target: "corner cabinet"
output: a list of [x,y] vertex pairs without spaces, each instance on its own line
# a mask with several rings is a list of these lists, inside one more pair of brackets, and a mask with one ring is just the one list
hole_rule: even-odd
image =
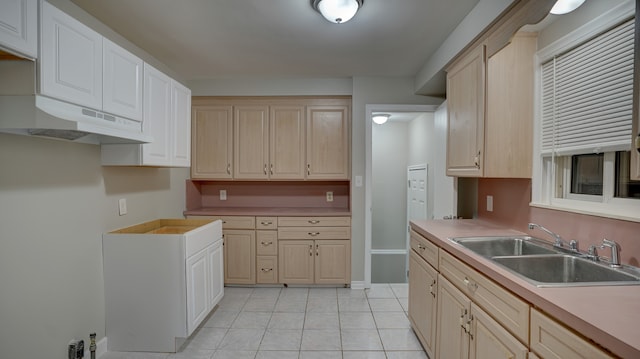
[[468,177],[530,178],[532,165],[533,102],[534,71],[533,62],[537,42],[536,33],[518,33],[512,38],[511,43],[487,59],[485,44],[481,44],[456,61],[447,71],[448,136],[447,141],[447,176]]
[[326,99],[281,97],[275,98],[236,98],[196,97],[193,102],[192,133],[192,178],[209,180],[349,180],[350,160],[350,99]]
[[38,37],[37,33],[38,27],[38,0],[4,0],[0,2],[0,54],[4,50],[36,59],[38,54]]

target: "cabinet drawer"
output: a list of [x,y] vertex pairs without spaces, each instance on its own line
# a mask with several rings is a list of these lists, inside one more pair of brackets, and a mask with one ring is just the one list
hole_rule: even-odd
[[351,217],[278,217],[278,227],[306,227],[311,226],[315,227],[320,226],[347,226],[347,227],[351,225]]
[[439,253],[439,265],[440,272],[464,293],[481,307],[489,314],[522,342],[528,345],[529,339],[529,304],[520,299],[482,275],[470,267],[464,264],[442,249]]
[[208,218],[218,219],[222,220],[223,229],[255,229],[255,217],[251,216],[205,216]]
[[256,252],[258,256],[262,256],[266,255],[273,256],[277,256],[278,246],[278,237],[277,239],[278,231],[271,231],[257,230],[257,250]]
[[413,250],[420,256],[426,260],[430,265],[436,269],[438,269],[438,247],[416,232],[411,229],[410,236],[410,245]]
[[530,347],[532,351],[537,353],[541,358],[591,358],[595,359],[604,358],[615,358],[571,331],[544,314],[535,309],[531,309],[531,340]]
[[315,227],[311,228],[307,227],[283,227],[278,229],[278,240],[289,239],[343,239],[345,240],[350,239],[350,227]]
[[261,229],[277,229],[277,217],[256,217],[256,229],[260,230]]
[[256,282],[260,284],[269,284],[278,282],[278,276],[277,269],[278,261],[276,256],[258,256],[256,262],[257,266],[256,267],[257,272],[256,275]]

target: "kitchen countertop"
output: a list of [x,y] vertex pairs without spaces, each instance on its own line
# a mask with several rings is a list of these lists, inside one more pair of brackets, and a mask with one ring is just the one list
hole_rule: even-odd
[[351,216],[351,212],[345,208],[332,208],[310,207],[304,207],[300,208],[296,207],[205,207],[200,209],[187,210],[182,213],[186,216],[217,216],[226,215],[249,216]]
[[640,358],[640,285],[626,286],[553,287],[549,288],[539,288],[489,260],[449,240],[454,237],[480,236],[527,235],[525,233],[505,228],[489,222],[474,219],[472,220],[448,220],[412,221],[412,228],[445,250],[524,299],[536,307],[557,319],[622,358]]

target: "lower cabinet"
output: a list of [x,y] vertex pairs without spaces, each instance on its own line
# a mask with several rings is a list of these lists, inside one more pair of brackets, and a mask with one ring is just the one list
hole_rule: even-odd
[[417,335],[429,357],[433,357],[435,352],[437,305],[437,271],[432,267],[415,252],[411,250],[409,261],[409,285],[411,289],[409,293],[409,318],[414,328]]
[[223,284],[219,274],[223,271],[223,264],[222,245],[219,241],[218,243],[213,244],[190,257],[186,260],[187,294],[187,329],[188,333],[192,333],[202,321],[210,312],[220,300],[223,295]]
[[350,241],[346,240],[281,240],[279,244],[279,282],[286,284],[350,284]]
[[224,278],[225,284],[256,284],[256,279],[255,261],[256,255],[256,237],[255,230],[224,230]]

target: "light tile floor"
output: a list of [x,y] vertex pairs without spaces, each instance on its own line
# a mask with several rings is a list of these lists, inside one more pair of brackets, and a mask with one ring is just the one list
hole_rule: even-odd
[[373,358],[413,359],[427,357],[411,328],[406,315],[408,308],[408,284],[373,284],[371,289],[363,290],[354,290],[346,288],[250,288],[226,287],[224,297],[215,311],[194,334],[181,352],[173,354],[108,352],[99,359],[210,359],[227,358],[240,359],[247,358],[266,359],[270,358],[285,359],[291,358],[308,359],[320,358],[325,359],[339,358],[348,359]]

